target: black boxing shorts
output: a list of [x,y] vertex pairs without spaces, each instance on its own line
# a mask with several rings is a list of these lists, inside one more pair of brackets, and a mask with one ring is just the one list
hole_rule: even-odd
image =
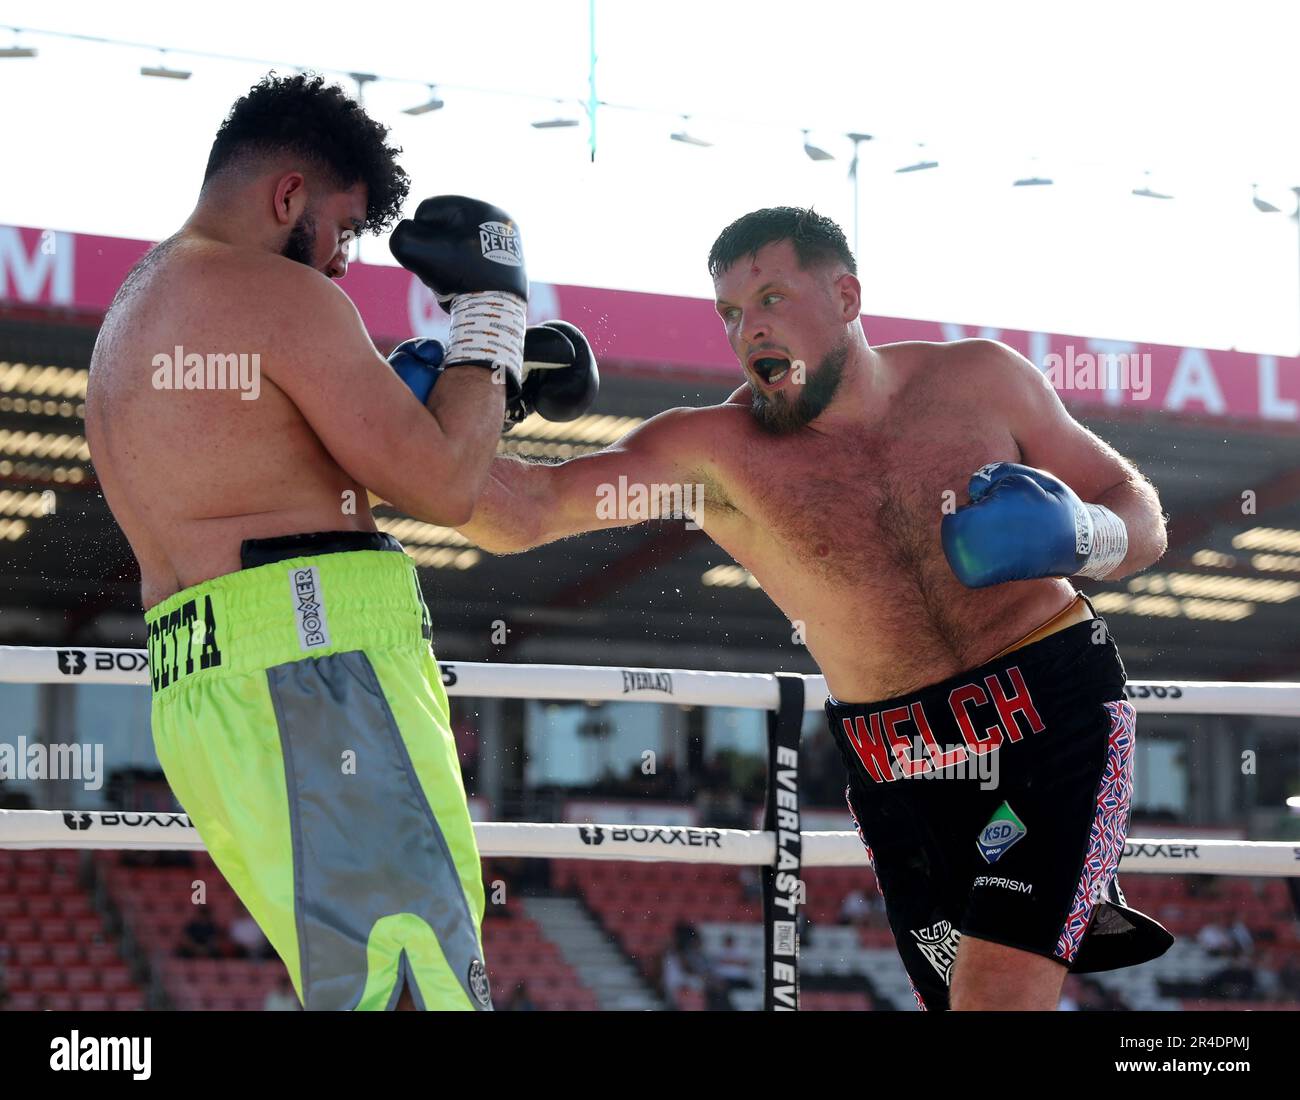
[[1124,695],[1124,666],[1102,619],[1073,625],[973,669],[902,697],[871,703],[826,702],[831,731],[850,771],[847,800],[874,869],[898,949],[921,1009],[945,1010],[959,938],[966,934],[1050,958],[1079,973],[1133,966],[1164,954],[1174,939],[1160,924],[1126,905],[1116,875],[1129,824],[1136,714]]

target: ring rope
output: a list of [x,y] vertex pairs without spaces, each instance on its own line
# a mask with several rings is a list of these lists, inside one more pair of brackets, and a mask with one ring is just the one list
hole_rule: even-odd
[[[477,822],[473,826],[481,856],[763,866],[775,863],[776,833],[763,831],[710,828],[706,826]],[[184,813],[166,812],[0,810],[0,849],[204,850],[204,845]],[[1300,843],[1154,838],[1128,840],[1120,870],[1141,873],[1184,873],[1286,877],[1300,875]],[[802,864],[806,867],[869,866],[865,849],[854,831],[803,832]]]
[[[777,679],[773,674],[572,665],[440,662],[449,695],[546,700],[628,701],[775,710],[780,700]],[[1130,681],[1127,687],[1128,697],[1139,712],[1280,717],[1300,717],[1300,682]],[[144,649],[0,646],[0,682],[53,684],[64,683],[150,685],[147,654]],[[826,680],[818,675],[805,676],[805,711],[820,711],[827,696]]]

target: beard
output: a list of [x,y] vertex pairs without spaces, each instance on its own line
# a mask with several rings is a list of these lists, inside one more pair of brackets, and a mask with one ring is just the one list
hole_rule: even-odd
[[316,240],[316,228],[314,216],[310,217],[307,211],[305,211],[291,229],[285,244],[281,251],[281,255],[290,260],[309,266],[314,266],[312,262]]
[[798,396],[791,401],[784,392],[765,394],[753,381],[749,382],[752,397],[750,411],[759,427],[770,435],[785,435],[793,433],[813,421],[832,401],[842,380],[844,367],[847,360],[848,345],[846,340],[825,355],[815,371],[810,372],[804,384],[798,388]]

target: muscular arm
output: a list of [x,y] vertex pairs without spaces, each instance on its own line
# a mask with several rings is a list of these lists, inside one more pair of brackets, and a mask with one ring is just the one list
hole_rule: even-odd
[[427,408],[421,405],[376,350],[350,300],[336,287],[310,269],[291,264],[292,271],[278,270],[274,323],[266,326],[268,349],[263,358],[264,373],[290,397],[335,460],[351,478],[413,517],[449,527],[467,520],[486,480],[503,416],[505,387],[493,384],[491,371],[469,367],[449,368],[434,389]]
[[580,533],[640,522],[607,505],[617,501],[619,478],[626,478],[627,487],[684,484],[698,476],[694,471],[708,464],[704,451],[704,422],[712,409],[671,409],[644,422],[609,448],[557,464],[528,463],[513,457],[500,456],[493,461],[486,487],[477,502],[471,521],[459,527],[463,536],[492,553],[514,553]]
[[1065,482],[1084,502],[1106,506],[1123,520],[1128,530],[1128,554],[1106,579],[1119,579],[1155,563],[1168,547],[1165,520],[1156,489],[1131,463],[1069,414],[1051,384],[1027,359],[1007,346],[989,341],[971,341],[984,346],[975,352],[989,372],[998,406],[1004,409],[1025,464],[1047,471]]

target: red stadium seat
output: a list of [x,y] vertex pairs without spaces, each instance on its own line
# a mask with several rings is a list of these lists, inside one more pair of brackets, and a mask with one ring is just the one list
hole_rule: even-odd
[[21,942],[13,945],[11,960],[15,965],[29,967],[42,965],[53,961],[50,956],[50,946],[42,942]]
[[94,961],[87,957],[82,945],[74,943],[51,945],[49,949],[50,961],[55,965],[65,967],[81,963]]
[[101,988],[107,992],[125,991],[132,984],[128,968],[123,964],[107,967],[100,971]]
[[127,990],[113,995],[111,1000],[113,1011],[143,1011],[146,1006],[146,998],[144,992],[137,990]]
[[100,992],[86,992],[78,995],[76,999],[76,1009],[82,1011],[108,1011],[112,1009],[112,998],[107,994]]
[[93,943],[85,945],[76,945],[84,952],[87,962],[97,966],[102,966],[119,961],[118,947],[114,944],[102,943]]
[[92,991],[98,989],[100,982],[100,973],[94,969],[86,966],[74,966],[64,969],[64,986],[71,991]]
[[11,917],[6,920],[4,926],[4,940],[12,944],[27,942],[37,942],[42,939],[37,932],[37,924],[32,918],[25,916],[21,917]]
[[28,986],[33,989],[43,991],[58,990],[63,988],[64,973],[61,968],[46,965],[30,966],[27,971]]
[[44,1006],[42,994],[34,992],[13,992],[7,1005],[9,1009],[15,1011],[40,1011]]
[[69,918],[69,923],[77,940],[86,944],[102,941],[105,931],[103,920],[96,915]]
[[27,914],[39,921],[56,915],[59,911],[59,901],[54,895],[42,893],[26,897],[25,904]]

